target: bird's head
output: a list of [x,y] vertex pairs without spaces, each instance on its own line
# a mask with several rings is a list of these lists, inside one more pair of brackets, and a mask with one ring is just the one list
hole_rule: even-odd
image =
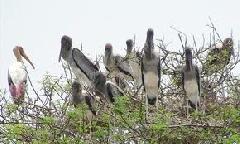
[[63,37],[62,35],[61,44],[61,48],[58,61],[60,62],[60,61],[62,57],[65,61],[71,52],[72,48],[72,38],[71,38],[68,36],[64,35]]
[[232,48],[233,46],[233,42],[232,38],[226,38],[225,40],[224,38],[223,45],[224,47],[228,48]]
[[72,95],[74,96],[78,96],[79,98],[82,94],[82,89],[81,85],[78,81],[74,80],[72,83]]
[[104,95],[105,91],[106,76],[101,72],[96,72],[94,75],[94,79],[93,83],[95,88],[98,93],[101,93],[101,95]]
[[15,46],[15,48],[13,50],[15,56],[17,60],[17,61],[22,62],[22,60],[23,62],[22,57],[29,62],[29,63],[33,68],[34,70],[35,68],[33,64],[25,53],[23,48],[20,46]]
[[133,47],[133,40],[132,39],[128,39],[126,42],[127,48],[127,53],[130,53],[132,51]]
[[152,28],[149,28],[147,32],[147,37],[146,42],[151,44],[152,42],[153,44],[153,38],[154,32]]
[[108,56],[110,56],[112,53],[112,45],[110,43],[106,43],[105,46],[105,57]]
[[154,33],[152,28],[149,28],[147,32],[147,36],[146,41],[144,45],[144,52],[146,56],[146,57],[151,58],[153,51],[154,45],[153,41],[153,37]]

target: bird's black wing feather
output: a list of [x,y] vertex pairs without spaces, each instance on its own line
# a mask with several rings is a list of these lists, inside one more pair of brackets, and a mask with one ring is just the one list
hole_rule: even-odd
[[161,75],[161,61],[159,56],[158,59],[158,68],[157,66],[158,70],[158,89],[160,87]]
[[74,60],[77,66],[78,67],[79,67],[84,74],[91,80],[93,80],[93,74],[98,71],[100,70],[82,53],[79,49],[75,48],[73,48],[72,53],[73,60]]
[[181,72],[182,78],[182,86],[183,90],[185,90],[184,87],[185,83],[184,85],[184,67],[183,67]]
[[85,100],[87,105],[88,105],[89,110],[95,115],[96,115],[96,111],[94,107],[93,101],[93,97],[89,96],[85,96]]
[[141,69],[142,79],[142,83],[144,87],[144,91],[145,91],[145,87],[144,78],[144,70],[143,59],[144,55],[141,59]]
[[14,84],[12,80],[10,74],[9,76],[9,71],[8,73],[8,82],[9,86],[11,85],[15,85]]
[[201,85],[200,74],[199,69],[196,65],[195,67],[196,75],[196,80],[197,80],[199,95],[201,90]]
[[133,79],[134,79],[132,75],[130,70],[130,66],[128,62],[121,57],[120,56],[116,56],[115,59],[116,61],[115,62],[117,66],[117,67],[121,73],[125,74],[125,75],[129,76]]
[[124,95],[123,90],[122,92],[121,88],[114,84],[107,82],[106,85],[106,89],[107,95],[111,102],[115,102],[115,97],[122,96]]

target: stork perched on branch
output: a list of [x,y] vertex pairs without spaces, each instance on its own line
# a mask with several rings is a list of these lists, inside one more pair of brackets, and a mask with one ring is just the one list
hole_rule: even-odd
[[210,75],[214,73],[218,72],[224,68],[228,65],[230,61],[231,55],[234,55],[233,42],[232,38],[225,38],[223,42],[217,43],[213,46],[215,47],[210,48],[210,51],[207,56],[207,59],[204,65],[204,70],[206,74]]
[[156,105],[157,109],[158,107],[158,99],[160,83],[161,78],[160,73],[160,58],[158,54],[154,52],[154,48],[153,37],[154,34],[153,29],[149,28],[147,32],[147,36],[146,41],[144,45],[144,52],[142,58],[141,64],[142,80],[144,88],[145,94],[145,100],[146,118],[147,121],[148,117],[148,104],[152,105]]
[[183,88],[186,94],[187,98],[187,115],[188,115],[188,111],[189,107],[188,105],[189,105],[193,108],[197,110],[200,105],[201,83],[200,80],[200,73],[198,67],[192,63],[192,50],[189,48],[185,48],[186,61],[186,65],[183,67],[182,72],[182,78]]
[[15,56],[17,60],[17,61],[10,65],[8,71],[8,79],[9,89],[12,97],[15,104],[22,104],[23,100],[24,102],[24,97],[27,85],[27,82],[28,72],[24,64],[22,57],[29,62],[31,66],[32,66],[34,70],[35,68],[33,64],[29,59],[27,55],[25,54],[24,49],[20,46],[16,46],[13,50]]
[[128,39],[126,42],[127,48],[127,53],[125,57],[127,60],[129,64],[132,69],[132,75],[134,79],[134,82],[135,90],[140,87],[142,83],[141,72],[141,55],[140,53],[133,50],[134,43],[132,39]]
[[[105,51],[104,64],[106,69],[109,73],[111,78],[113,78],[116,83],[116,76],[118,81],[119,79],[119,83],[116,84],[122,83],[124,75],[128,77],[128,79],[132,80],[134,79],[132,74],[132,70],[128,62],[122,57],[118,55],[114,56],[113,53],[113,48],[111,44],[109,43],[108,42],[105,46]],[[123,88],[122,86],[121,88]]]
[[95,116],[97,114],[94,106],[94,98],[91,96],[83,95],[82,93],[82,89],[81,84],[77,81],[73,81],[72,86],[72,102],[74,105],[76,107],[81,104],[85,103],[88,107],[86,116],[88,120],[91,120],[93,116]]
[[106,76],[102,74],[104,73],[98,72],[95,74],[94,83],[94,85],[96,89],[100,94],[101,92],[102,97],[106,97],[104,98],[112,103],[115,102],[115,98],[119,96],[123,96],[124,94],[123,90],[118,86],[114,83],[110,81],[106,81]]
[[79,81],[80,81],[82,85],[85,85],[90,86],[93,80],[94,76],[94,75],[98,70],[99,72],[99,68],[90,61],[80,50],[76,48],[72,48],[72,39],[69,37],[65,35],[63,35],[61,41],[61,50],[59,56],[59,61],[58,59],[59,63],[62,57],[70,66],[74,74],[78,80]]

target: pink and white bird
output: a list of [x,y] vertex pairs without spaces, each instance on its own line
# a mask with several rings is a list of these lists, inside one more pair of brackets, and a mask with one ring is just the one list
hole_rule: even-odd
[[28,73],[23,61],[22,57],[26,59],[35,70],[35,68],[33,64],[25,53],[23,48],[19,46],[16,46],[13,50],[16,60],[14,63],[9,66],[8,73],[8,78],[9,90],[15,104],[20,104],[23,102],[26,89],[27,79],[27,77]]

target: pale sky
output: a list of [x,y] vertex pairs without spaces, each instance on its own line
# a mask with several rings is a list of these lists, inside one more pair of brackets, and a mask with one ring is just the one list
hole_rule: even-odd
[[37,0],[0,0],[0,60],[1,64],[0,71],[0,88],[6,88],[8,91],[7,76],[8,67],[15,59],[12,50],[16,45],[22,46],[29,57],[33,62],[36,68],[34,71],[29,64],[25,63],[28,68],[29,74],[35,85],[42,78],[43,74],[47,72],[60,75],[63,71],[61,65],[58,61],[60,46],[61,36],[65,34],[73,38],[73,47],[80,47],[81,43],[83,44],[83,52],[94,60],[96,54],[104,54],[104,45],[108,42],[112,43],[115,53],[124,54],[125,42],[128,38],[133,38],[134,34],[136,35],[136,47],[142,47],[146,36],[146,32],[149,27],[153,28],[155,33],[155,38],[165,37],[166,42],[171,42],[173,50],[180,48],[179,40],[176,33],[170,26],[174,26],[180,30],[188,34],[194,34],[199,42],[203,33],[209,32],[209,28],[205,25],[209,23],[208,17],[211,17],[219,32],[222,37],[229,37],[231,29],[233,29],[233,37],[235,41],[240,40],[240,19],[239,15],[240,11],[239,7],[240,3],[238,0],[229,0],[225,1],[219,0],[147,0],[94,0]]

